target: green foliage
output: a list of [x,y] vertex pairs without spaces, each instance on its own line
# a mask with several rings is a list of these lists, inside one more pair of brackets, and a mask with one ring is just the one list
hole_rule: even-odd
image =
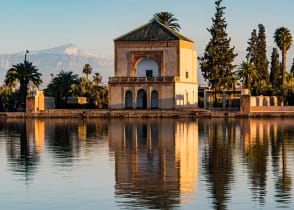
[[257,86],[256,81],[258,81],[259,77],[260,77],[258,72],[257,72],[256,68],[253,63],[247,61],[243,61],[239,67],[238,73],[237,73],[239,78],[242,83],[242,87],[245,88],[249,89],[251,92],[251,87],[253,87]]
[[16,103],[15,103],[18,97],[18,91],[13,91],[13,90],[10,86],[6,85],[2,85],[0,88],[0,111],[13,111],[12,109],[13,105],[16,105]]
[[102,78],[99,73],[94,73],[92,81],[86,77],[82,77],[80,78],[77,74],[73,74],[71,71],[67,72],[61,70],[52,80],[45,91],[46,96],[51,96],[55,98],[57,108],[68,108],[67,101],[68,97],[87,97],[87,108],[107,108],[108,102],[108,92],[107,87],[101,84]]
[[172,13],[168,12],[158,12],[160,13],[155,13],[152,19],[150,20],[153,21],[155,20],[161,23],[166,26],[167,26],[175,31],[179,31],[181,28],[179,24],[178,23],[177,24],[178,20]]
[[254,29],[251,34],[251,37],[247,43],[248,43],[248,46],[246,50],[247,52],[246,58],[247,60],[248,61],[254,65],[255,62],[256,64],[257,52],[257,34],[256,29]]
[[272,85],[272,87],[275,93],[278,93],[281,88],[282,80],[282,73],[281,64],[279,60],[279,54],[277,48],[273,48],[272,54],[271,57],[271,64],[270,77],[270,81]]
[[248,46],[246,50],[247,51],[247,55],[246,56],[247,62],[251,63],[254,67],[256,71],[255,76],[251,77],[251,94],[256,95],[263,94],[261,93],[269,87],[269,78],[268,65],[269,63],[266,56],[266,39],[265,28],[262,24],[258,24],[258,33],[257,35],[257,30],[255,29],[251,32],[251,36],[248,42]]
[[19,83],[20,104],[21,103],[25,104],[26,102],[26,98],[28,91],[28,86],[30,82],[36,86],[37,88],[42,82],[41,77],[41,73],[39,73],[37,68],[30,63],[32,62],[24,61],[24,63],[20,63],[12,66],[13,67],[9,69],[6,74],[5,81],[6,85],[14,86]]
[[75,86],[74,95],[77,96],[82,96],[87,97],[88,101],[88,108],[107,108],[108,102],[108,92],[107,87],[101,84],[102,78],[99,73],[95,73],[92,81],[85,77],[82,77],[79,84]]
[[[75,85],[79,85],[79,78],[77,74],[75,74],[71,71],[66,72],[62,70],[52,79],[52,80],[49,84],[45,92],[46,95],[51,96],[55,98],[56,105],[58,108],[62,108],[66,106],[68,97],[72,95],[74,90]],[[65,98],[64,102],[63,98]]]
[[292,36],[289,30],[285,27],[281,27],[276,30],[274,35],[274,39],[277,45],[281,51],[282,53],[282,86],[285,87],[286,83],[286,56],[287,52],[290,48],[292,44]]
[[263,85],[261,84],[268,85],[269,83],[269,77],[268,66],[269,62],[267,59],[266,42],[266,38],[265,27],[261,24],[258,25],[259,30],[257,39],[256,48],[256,58],[254,62],[254,66],[255,65],[257,70],[259,73],[260,77],[259,81],[259,85]]
[[222,7],[221,4],[222,0],[218,0],[215,2],[216,6],[216,12],[214,18],[212,18],[213,24],[210,29],[207,30],[211,33],[211,38],[209,42],[206,47],[203,57],[200,58],[200,66],[202,74],[204,78],[209,84],[212,88],[218,91],[222,89],[228,89],[232,87],[236,81],[235,76],[233,72],[234,66],[233,64],[234,58],[238,55],[234,53],[234,48],[230,48],[230,43],[231,39],[228,36],[226,30],[227,25],[224,17],[224,11],[225,7]]

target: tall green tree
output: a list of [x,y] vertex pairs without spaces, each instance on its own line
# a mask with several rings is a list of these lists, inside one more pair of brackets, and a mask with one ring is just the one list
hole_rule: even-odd
[[272,54],[271,56],[271,60],[270,77],[270,81],[275,92],[278,92],[276,91],[280,90],[282,82],[282,73],[281,64],[279,60],[279,54],[277,48],[273,48]]
[[264,25],[260,24],[259,23],[258,28],[259,29],[258,34],[256,46],[256,59],[254,63],[258,72],[259,72],[260,78],[260,86],[264,86],[268,85],[269,81],[269,75],[268,68],[269,62],[267,58],[266,41],[266,34]]
[[93,69],[91,65],[89,64],[85,64],[83,68],[83,73],[86,74],[87,79],[89,74],[90,75],[92,73]]
[[[57,107],[62,107],[67,104],[68,97],[73,93],[74,84],[75,85],[79,84],[79,76],[71,71],[66,72],[66,71],[61,70],[51,81],[48,86],[45,92],[46,92],[47,95],[52,96],[55,98],[56,103]],[[65,98],[65,100],[62,99]]]
[[252,34],[251,32],[251,37],[247,43],[248,43],[248,45],[247,50],[246,48],[247,53],[246,57],[247,61],[253,64],[255,64],[257,55],[257,33],[256,29],[253,29]]
[[277,45],[281,51],[282,55],[282,85],[284,89],[286,82],[286,56],[287,52],[290,48],[292,44],[292,36],[289,30],[285,27],[281,27],[275,30],[274,39]]
[[37,68],[32,63],[25,60],[24,63],[21,63],[14,65],[7,71],[5,79],[5,83],[8,85],[14,85],[16,81],[19,85],[20,102],[25,105],[28,91],[28,86],[30,81],[31,82],[37,87],[42,83],[41,77],[41,73],[39,73]]
[[265,28],[262,24],[258,24],[258,33],[257,35],[257,30],[255,29],[251,32],[251,36],[248,42],[248,46],[246,50],[247,52],[246,58],[248,62],[252,63],[255,67],[259,76],[257,81],[252,81],[252,84],[257,84],[253,86],[252,93],[255,95],[259,95],[261,91],[259,90],[265,89],[269,84],[269,78],[268,65],[269,63],[266,56],[266,39]]
[[215,4],[216,6],[216,11],[215,15],[212,19],[213,23],[210,29],[206,29],[211,33],[211,38],[205,49],[204,55],[200,59],[200,66],[202,74],[205,80],[208,81],[210,87],[217,91],[231,87],[234,75],[233,71],[234,67],[233,63],[234,59],[237,55],[234,51],[234,47],[230,47],[230,40],[226,31],[227,25],[226,21],[224,17],[224,11],[225,7],[221,6],[222,0],[216,0]]
[[178,19],[172,13],[168,12],[158,12],[157,14],[156,12],[151,20],[152,21],[156,20],[164,25],[165,25],[172,29],[176,31],[179,31],[181,28],[178,22]]

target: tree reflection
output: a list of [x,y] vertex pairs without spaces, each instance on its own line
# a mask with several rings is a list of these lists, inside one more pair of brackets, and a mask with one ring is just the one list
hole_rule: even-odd
[[30,125],[31,121],[20,121],[12,122],[6,121],[3,127],[8,132],[13,133],[12,137],[8,139],[7,144],[7,156],[9,159],[9,163],[11,166],[11,170],[17,175],[24,176],[25,183],[28,184],[33,180],[33,176],[36,172],[40,157],[37,149],[34,145],[34,138],[28,138],[29,134],[33,130],[30,130]]
[[214,199],[213,203],[215,209],[227,209],[227,203],[230,198],[229,193],[231,188],[230,184],[234,181],[233,170],[233,166],[232,162],[233,158],[232,153],[232,147],[234,143],[235,139],[235,128],[230,121],[221,122],[221,123],[217,120],[206,120],[198,126],[201,126],[199,132],[205,136],[207,141],[207,148],[205,148],[202,160],[205,173],[204,175],[207,177],[207,182],[210,187],[209,189]]
[[279,167],[277,168],[276,173],[277,177],[278,177],[275,184],[276,190],[276,200],[278,203],[287,204],[291,201],[292,193],[292,179],[290,174],[287,169],[287,139],[291,138],[292,137],[293,139],[293,135],[290,134],[289,136],[284,135],[285,126],[283,125],[288,124],[283,121],[280,124],[281,128],[280,131],[281,129],[280,135],[276,137],[278,144],[278,151],[282,153],[282,172],[278,172],[280,171]]
[[87,153],[95,144],[104,143],[105,138],[108,134],[108,121],[106,120],[99,119],[99,122],[95,119],[51,119],[46,122],[46,136],[51,136],[48,139],[48,149],[54,156],[56,161],[63,166],[72,166],[73,161],[77,159],[81,156],[81,153],[84,149]]
[[54,119],[53,121],[49,121],[46,125],[46,133],[51,137],[48,140],[49,149],[55,157],[57,161],[61,163],[64,166],[71,166],[74,157],[78,157],[80,149],[80,144],[78,140],[79,134],[80,134],[80,138],[84,138],[83,135],[87,135],[83,133],[79,133],[79,128],[80,120],[76,120],[68,119],[64,120]]
[[262,123],[262,121],[256,120],[249,120],[250,130],[249,129],[250,137],[249,142],[247,142],[247,146],[245,156],[247,163],[249,174],[250,183],[252,186],[253,200],[258,200],[261,205],[265,203],[266,190],[267,174],[267,163],[269,152],[269,142],[268,125]]
[[[284,119],[266,120],[262,119],[251,119],[241,121],[241,136],[243,137],[245,148],[245,157],[249,171],[249,177],[252,188],[253,200],[258,200],[261,205],[265,205],[265,201],[267,190],[267,185],[268,177],[267,173],[268,169],[269,152],[269,148],[271,148],[271,158],[275,184],[274,185],[276,192],[275,198],[278,203],[285,204],[289,203],[291,201],[292,191],[292,181],[291,176],[287,168],[287,140],[291,139],[291,135],[289,131],[293,129],[291,121],[288,121]],[[283,135],[285,130],[287,130],[287,136]]]

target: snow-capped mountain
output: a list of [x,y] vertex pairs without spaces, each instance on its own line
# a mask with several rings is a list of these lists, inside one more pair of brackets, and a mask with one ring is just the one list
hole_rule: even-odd
[[[42,73],[42,79],[44,82],[42,86],[45,88],[50,81],[52,76],[58,74],[61,69],[65,71],[72,71],[77,74],[82,75],[82,70],[84,65],[88,63],[93,67],[93,73],[98,72],[102,75],[104,84],[106,83],[109,77],[114,74],[113,65],[113,58],[107,57],[100,57],[94,54],[89,53],[78,48],[72,44],[67,44],[65,45],[49,49],[34,51],[30,51],[27,55],[26,59],[31,62],[38,68],[40,73]],[[4,80],[5,75],[8,69],[14,65],[23,62],[25,56],[25,52],[20,52],[14,54],[0,55],[0,84],[2,84]]]

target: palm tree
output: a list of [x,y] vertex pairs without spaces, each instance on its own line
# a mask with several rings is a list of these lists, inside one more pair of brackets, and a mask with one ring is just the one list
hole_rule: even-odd
[[175,15],[169,12],[158,12],[160,13],[155,13],[152,19],[150,20],[153,21],[155,20],[170,28],[176,31],[179,31],[181,28],[179,24],[177,23],[178,19],[174,16]]
[[63,105],[62,104],[62,98],[65,97],[65,104],[67,104],[68,97],[69,97],[73,90],[73,86],[79,84],[79,76],[71,71],[66,72],[62,70],[52,79],[52,80],[48,86],[46,91],[48,95],[55,97],[56,102],[57,106]]
[[28,85],[31,81],[37,88],[42,82],[41,77],[41,73],[39,73],[37,67],[32,65],[32,63],[25,60],[24,63],[21,63],[14,65],[7,71],[5,79],[5,83],[8,85],[14,85],[16,81],[17,82],[19,83],[19,91],[21,102],[21,103],[25,105],[28,89]]
[[95,85],[99,85],[102,81],[102,77],[99,72],[96,72],[93,77],[93,81]]
[[281,51],[282,53],[282,85],[284,89],[286,82],[286,56],[287,52],[290,48],[292,44],[292,36],[290,32],[287,28],[283,27],[281,27],[276,30],[274,35],[274,39],[277,45]]
[[242,80],[243,87],[246,88],[251,89],[251,84],[256,82],[258,80],[259,76],[253,63],[247,61],[243,61],[240,66],[239,69],[238,73],[238,77]]
[[83,73],[86,74],[86,75],[88,79],[88,75],[91,74],[93,69],[91,65],[89,64],[85,64],[83,68]]

